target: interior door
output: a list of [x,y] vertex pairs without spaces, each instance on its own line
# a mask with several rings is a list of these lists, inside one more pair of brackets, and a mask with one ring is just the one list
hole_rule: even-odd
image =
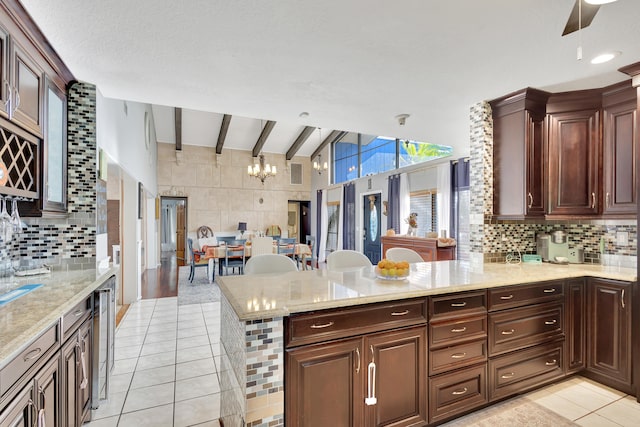
[[177,204],[176,209],[177,220],[176,221],[176,253],[177,265],[180,266],[185,265],[186,258],[185,257],[186,227],[186,207],[184,202]]
[[363,252],[373,264],[377,264],[381,258],[381,244],[380,235],[381,231],[380,198],[380,193],[363,196],[363,203],[364,210],[363,233]]

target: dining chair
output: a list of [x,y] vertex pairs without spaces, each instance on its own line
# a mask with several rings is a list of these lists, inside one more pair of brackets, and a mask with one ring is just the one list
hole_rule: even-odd
[[327,269],[330,270],[358,267],[372,267],[372,263],[370,261],[363,253],[353,250],[336,250],[328,255],[326,260],[327,264]]
[[244,270],[245,275],[265,273],[281,273],[293,271],[298,271],[298,268],[293,260],[287,256],[276,254],[261,254],[263,255],[251,256],[247,261]]
[[281,235],[281,228],[277,225],[271,225],[266,229],[265,234],[267,236],[278,237],[278,239]]
[[224,242],[224,244],[228,244],[228,243],[236,240],[236,237],[234,236],[220,236],[216,238],[218,242],[219,243]]
[[[311,267],[311,269],[318,268],[317,261],[317,257],[315,253],[315,236],[307,235],[306,234],[305,243],[310,249],[311,255],[304,258],[305,265],[303,266],[306,270],[307,265]],[[303,258],[300,254],[297,257],[297,262],[299,263],[303,262]]]
[[279,238],[277,246],[277,253],[283,255],[293,258],[295,254],[295,246],[297,242],[295,238]]
[[424,262],[424,260],[418,252],[409,248],[395,247],[387,249],[386,256],[388,260],[396,262],[401,261],[405,261],[411,263]]
[[187,240],[188,244],[188,248],[190,255],[191,260],[190,267],[190,273],[188,279],[192,284],[195,274],[196,268],[201,267],[207,267],[207,278],[208,276],[208,260],[204,258],[204,252],[194,250],[193,245],[193,239],[189,238]]
[[208,226],[199,226],[197,230],[197,234],[196,234],[198,239],[203,238],[215,237],[214,236],[212,229]]
[[223,269],[226,276],[230,267],[234,273],[236,268],[238,268],[239,274],[243,274],[245,263],[245,247],[246,239],[240,240],[232,240],[226,244],[225,253],[225,258],[220,260],[222,262],[220,268],[222,272]]
[[269,254],[273,254],[273,245],[274,241],[272,237],[267,236],[263,237],[253,237],[251,240],[251,257],[258,255]]

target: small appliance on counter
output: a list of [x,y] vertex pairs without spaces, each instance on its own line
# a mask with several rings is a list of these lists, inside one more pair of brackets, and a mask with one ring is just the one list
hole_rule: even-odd
[[582,248],[570,248],[568,252],[568,257],[569,263],[576,264],[580,264],[584,263],[584,249]]
[[543,261],[555,263],[560,263],[564,264],[569,262],[569,250],[568,246],[567,235],[564,230],[556,230],[550,234],[552,235],[542,233],[537,235],[537,252],[541,257]]

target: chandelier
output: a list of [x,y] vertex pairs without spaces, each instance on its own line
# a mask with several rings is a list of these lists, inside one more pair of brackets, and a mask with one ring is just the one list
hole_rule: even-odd
[[317,171],[319,175],[323,173],[321,172],[328,170],[328,163],[325,161],[323,164],[321,154],[317,155],[317,160],[313,162],[313,169]]
[[248,171],[248,175],[259,179],[264,184],[265,178],[276,176],[276,166],[270,166],[269,164],[265,164],[265,159],[263,154],[259,154],[258,159],[258,163],[253,164],[248,166],[247,171]]

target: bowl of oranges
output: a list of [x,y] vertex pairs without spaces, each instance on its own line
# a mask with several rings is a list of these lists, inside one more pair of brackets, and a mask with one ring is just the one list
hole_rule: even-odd
[[385,280],[402,280],[409,276],[410,272],[410,267],[408,262],[404,261],[396,261],[396,262],[385,259],[379,261],[375,269],[375,273],[378,278]]

